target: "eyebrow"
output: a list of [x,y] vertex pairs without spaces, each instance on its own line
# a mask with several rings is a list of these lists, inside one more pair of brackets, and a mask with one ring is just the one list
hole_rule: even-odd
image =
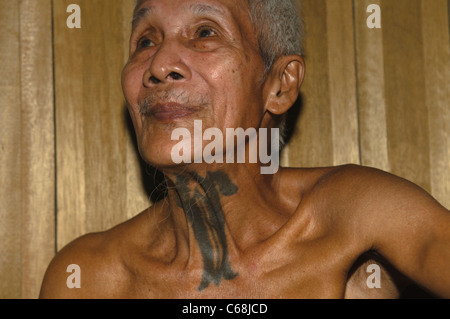
[[[194,14],[198,16],[210,14],[208,15],[224,15],[224,11],[221,9],[217,7],[205,4],[192,4],[189,9]],[[140,9],[133,14],[132,25],[133,30],[140,22],[142,20],[149,14],[153,11],[153,7],[152,6],[148,6]]]
[[133,14],[132,25],[133,30],[139,22],[147,16],[153,9],[152,5],[148,7],[145,7],[140,9]]
[[203,15],[207,14],[218,15],[223,15],[224,13],[224,11],[220,8],[218,7],[205,4],[193,4],[190,6],[190,10],[196,15]]

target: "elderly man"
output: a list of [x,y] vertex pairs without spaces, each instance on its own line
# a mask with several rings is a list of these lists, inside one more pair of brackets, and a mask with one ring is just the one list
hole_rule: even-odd
[[[305,68],[301,53],[301,24],[290,0],[140,0],[136,6],[130,43],[130,58],[123,71],[123,88],[137,136],[140,153],[145,161],[163,172],[167,180],[168,196],[136,217],[106,232],[86,235],[69,244],[52,261],[44,280],[40,297],[87,298],[396,298],[406,283],[413,281],[438,296],[450,298],[450,213],[421,189],[409,182],[378,170],[354,166],[307,169],[276,168],[265,172],[260,152],[277,142],[277,127],[283,126],[283,116],[297,99]],[[67,265],[78,264],[82,273],[80,289],[70,289],[67,284]],[[239,128],[243,130],[255,129],[256,137],[249,134],[232,148],[227,146],[236,139],[225,135],[228,130]],[[371,265],[378,265],[380,274],[378,287],[371,286],[367,271]],[[252,141],[258,139],[259,158],[255,159]],[[215,145],[206,151],[208,140]],[[246,156],[237,160],[242,149]]]

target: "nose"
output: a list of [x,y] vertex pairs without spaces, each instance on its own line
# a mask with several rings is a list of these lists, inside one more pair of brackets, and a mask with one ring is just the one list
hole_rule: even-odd
[[156,53],[152,56],[150,64],[143,76],[143,83],[145,87],[150,87],[160,83],[167,83],[191,79],[191,73],[189,67],[184,63],[183,58],[185,48],[181,45],[177,44],[175,39],[171,41],[163,42]]

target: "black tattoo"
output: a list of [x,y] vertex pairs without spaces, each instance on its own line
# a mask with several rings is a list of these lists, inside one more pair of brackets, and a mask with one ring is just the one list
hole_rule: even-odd
[[[220,195],[225,196],[229,196],[234,195],[239,188],[233,184],[225,173],[220,172],[208,172],[205,178],[200,177],[195,173],[189,173],[177,176],[176,187],[181,200],[181,207],[185,211],[187,218],[193,229],[195,237],[200,248],[203,259],[204,266],[202,280],[199,288],[200,291],[208,287],[212,281],[217,287],[223,278],[228,281],[234,278],[239,274],[233,272],[230,265],[226,240],[225,227],[225,222],[220,199]],[[192,191],[189,187],[189,183],[193,178],[200,186]]]

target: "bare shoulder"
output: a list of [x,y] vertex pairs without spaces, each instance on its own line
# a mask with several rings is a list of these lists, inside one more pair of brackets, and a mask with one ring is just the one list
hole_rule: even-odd
[[69,298],[119,298],[121,293],[126,288],[129,271],[124,261],[127,257],[127,252],[131,252],[136,244],[133,238],[139,235],[139,219],[143,218],[142,214],[107,231],[87,234],[76,239],[59,251],[48,266],[41,289],[40,298],[56,299],[61,298],[65,299]]
[[410,181],[387,172],[378,169],[354,165],[346,165],[335,169],[328,179],[328,184],[335,194],[348,202],[346,207],[358,214],[371,214],[375,218],[379,218],[392,217],[391,222],[396,222],[396,217],[402,218],[435,217],[439,216],[448,218],[448,210],[445,208],[425,190]]
[[308,190],[312,194],[322,196],[326,194],[327,201],[319,201],[325,204],[330,202],[334,206],[341,203],[347,208],[346,211],[356,211],[364,207],[362,211],[368,212],[370,208],[375,208],[378,212],[383,209],[393,210],[410,205],[420,205],[422,202],[424,205],[441,206],[438,202],[424,190],[410,181],[378,169],[350,164],[346,165],[321,169],[311,172],[316,175]]
[[[40,294],[40,298],[48,298],[52,299],[59,298],[95,298],[102,295],[107,289],[115,275],[120,267],[120,263],[111,252],[112,245],[108,241],[109,233],[91,233],[83,236],[73,241],[58,252],[49,265],[44,278]],[[100,280],[102,284],[98,284]]]
[[[420,286],[438,296],[449,296],[450,278],[445,270],[450,260],[450,212],[423,189],[411,182],[395,175],[377,169],[354,165],[346,165],[337,167],[291,171],[294,179],[305,180],[297,219],[305,222],[298,225],[313,225],[302,228],[307,230],[308,239],[326,239],[333,244],[330,249],[339,249],[347,260],[347,265],[351,265],[367,252],[377,253],[385,262],[389,269],[394,269]],[[349,286],[354,293],[355,283],[365,285],[358,274],[366,275],[364,267],[360,268],[350,277]],[[357,288],[358,296],[362,292]]]
[[444,270],[450,259],[450,213],[424,189],[407,180],[377,169],[353,165],[347,165],[329,169],[317,177],[308,189],[306,198],[320,226],[313,229],[325,229],[321,236],[328,235],[335,242],[345,243],[345,247],[351,247],[353,257],[368,251],[375,251],[401,273],[438,296],[449,296],[450,278]]
[[[378,169],[354,165],[344,165],[323,170],[308,190],[311,199],[317,211],[327,215],[332,215],[334,220],[342,218],[347,226],[351,220],[367,235],[365,227],[376,226],[382,227],[388,220],[391,228],[397,225],[400,229],[407,222],[418,222],[417,227],[426,226],[418,221],[424,221],[437,225],[439,219],[447,220],[450,216],[445,208],[423,189],[410,181]],[[374,236],[376,231],[383,236],[387,234],[380,228],[370,227]]]

